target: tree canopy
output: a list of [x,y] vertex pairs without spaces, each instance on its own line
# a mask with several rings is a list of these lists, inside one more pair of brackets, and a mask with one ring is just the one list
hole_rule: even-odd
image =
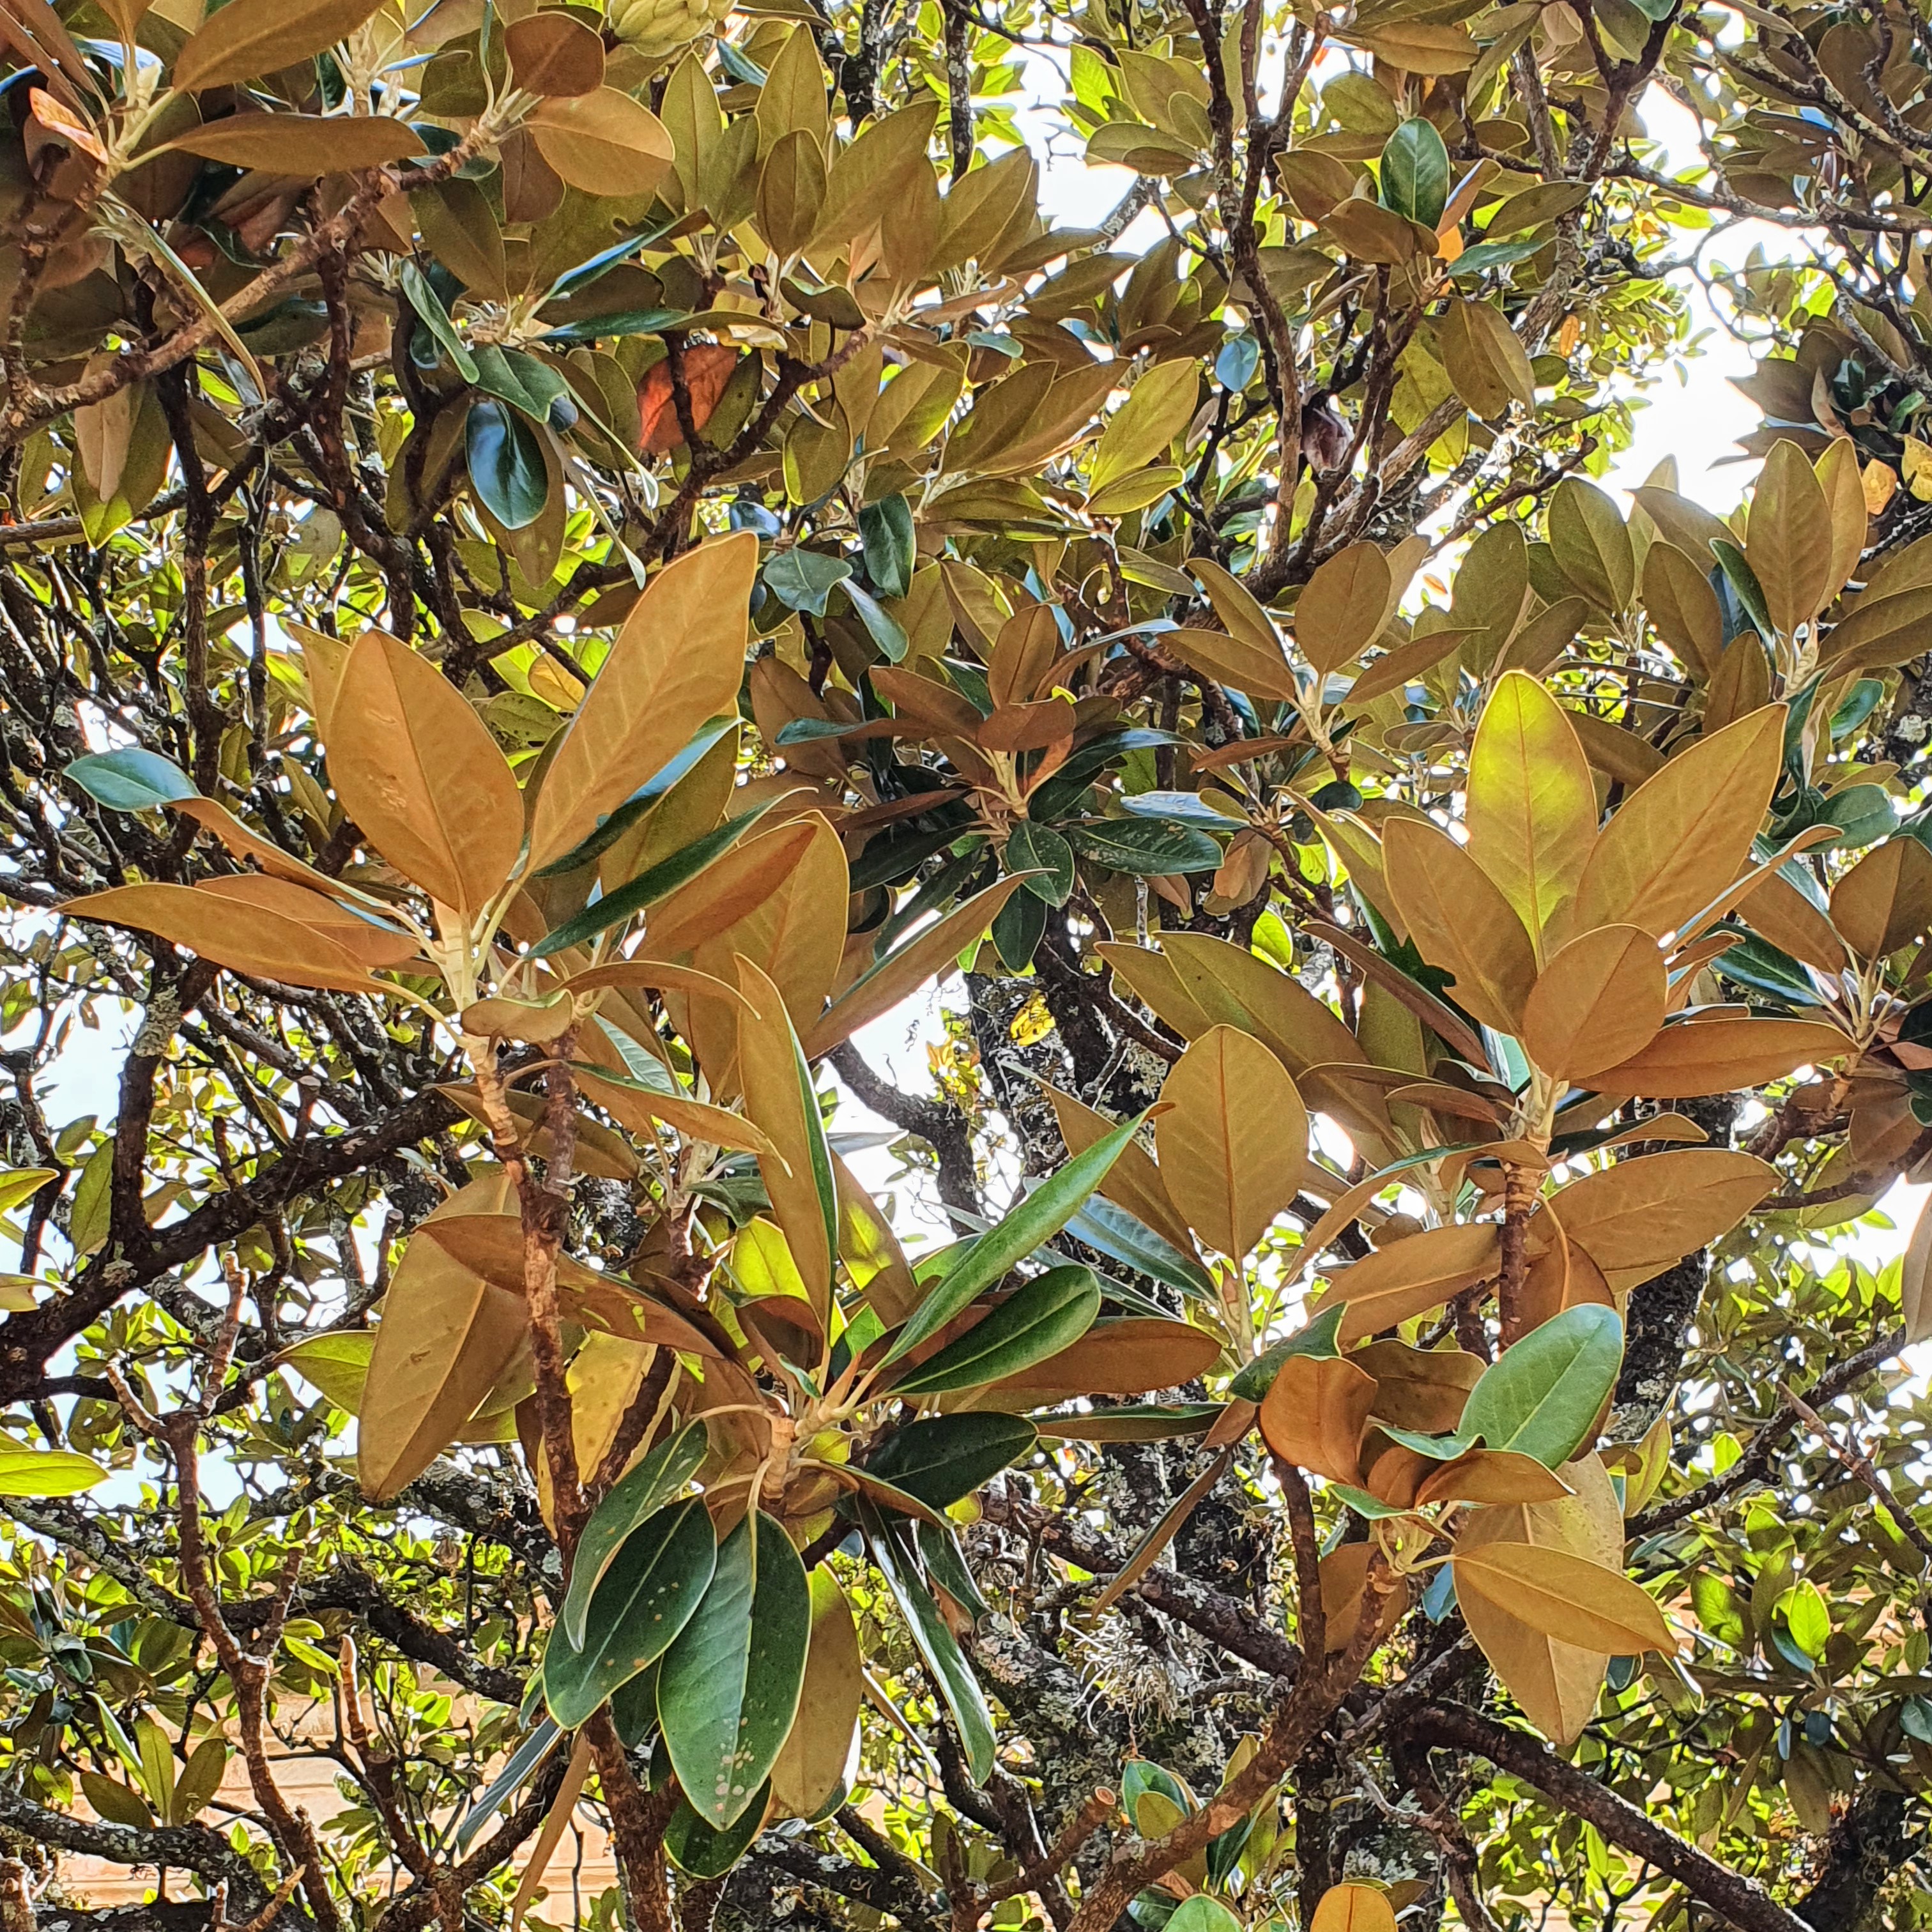
[[[1919,1507],[1932,1403],[1905,1350],[1932,1337],[1932,1215],[1901,1245],[1878,1204],[1932,1156],[1932,28],[1918,10],[1652,0],[1074,1],[5,0],[0,6],[0,1924],[116,1932],[907,1928],[907,1932],[1498,1932],[1532,1924],[1828,1932],[1932,1923],[1932,1516]],[[1623,498],[1598,481],[1690,328],[1693,277],[1758,358],[1738,509],[1690,501],[1669,464]],[[1061,170],[1105,168],[1118,195],[1096,227],[1061,223],[1022,121]],[[586,1821],[608,1833],[616,1888],[575,1898],[562,1844]],[[75,1856],[158,1874],[146,1904],[73,1897]],[[290,1750],[333,1766],[339,1807],[291,1800]]]

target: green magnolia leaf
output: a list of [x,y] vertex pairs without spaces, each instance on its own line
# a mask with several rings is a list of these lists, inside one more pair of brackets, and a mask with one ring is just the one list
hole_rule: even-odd
[[1101,1298],[1100,1284],[1091,1269],[1071,1264],[1052,1269],[1028,1282],[974,1325],[892,1385],[899,1395],[928,1394],[980,1386],[998,1381],[1058,1353],[1080,1339],[1098,1316]]
[[870,1552],[958,1728],[974,1784],[984,1784],[995,1763],[995,1739],[992,1718],[980,1686],[933,1599],[916,1580],[908,1548],[870,1505],[861,1503],[860,1514]]
[[518,530],[533,524],[543,513],[548,501],[549,480],[543,454],[534,432],[520,412],[493,399],[472,404],[465,425],[466,452],[470,479],[479,499],[506,530]]
[[903,598],[910,590],[916,556],[914,520],[910,507],[904,495],[896,492],[860,508],[857,518],[863,544],[866,574],[880,595],[889,598]]
[[46,1184],[60,1178],[59,1170],[50,1168],[34,1168],[16,1170],[0,1175],[0,1214],[8,1213],[40,1191]]
[[1381,205],[1427,229],[1434,230],[1441,221],[1448,200],[1450,172],[1449,156],[1440,134],[1429,120],[1416,117],[1404,122],[1390,137],[1382,154],[1379,172]]
[[658,1710],[666,1746],[688,1803],[713,1830],[728,1826],[749,1807],[764,1784],[791,1728],[802,1684],[812,1627],[809,1582],[796,1551],[778,1523],[754,1510],[743,1519],[718,1549],[716,1573],[697,1611],[665,1654],[658,1677]]
[[800,548],[782,551],[765,566],[760,578],[766,589],[787,608],[820,616],[826,614],[828,598],[833,589],[846,582],[854,573],[850,562]]
[[708,1453],[708,1436],[702,1422],[693,1422],[653,1449],[604,1496],[584,1529],[574,1556],[569,1587],[558,1616],[558,1626],[572,1644],[581,1648],[592,1594],[631,1533],[686,1487]]
[[1791,1640],[1806,1657],[1815,1662],[1823,1657],[1833,1631],[1829,1608],[1818,1587],[1808,1579],[1803,1579],[1780,1596],[1774,1607],[1783,1614]]
[[91,1489],[107,1479],[109,1472],[86,1456],[66,1450],[29,1449],[11,1444],[0,1445],[0,1496],[47,1498],[70,1496]]
[[746,836],[780,800],[772,798],[674,852],[614,891],[596,900],[581,913],[556,928],[531,950],[533,957],[542,958],[584,943],[655,904],[692,879]]
[[1222,850],[1211,836],[1198,828],[1161,820],[1088,819],[1070,823],[1065,830],[1076,850],[1118,872],[1148,876],[1214,870],[1222,863]]
[[1470,1439],[1480,1436],[1486,1448],[1527,1454],[1554,1470],[1584,1448],[1600,1409],[1615,1388],[1623,1353],[1623,1324],[1613,1309],[1586,1304],[1564,1311],[1524,1335],[1485,1370],[1468,1399],[1458,1432]]
[[1101,1253],[1190,1298],[1211,1300],[1216,1294],[1213,1279],[1196,1259],[1174,1246],[1126,1210],[1096,1193],[1068,1220],[1067,1231],[1073,1238]]
[[1166,1922],[1166,1932],[1241,1932],[1241,1922],[1222,1904],[1204,1893],[1197,1893],[1180,1904]]
[[994,1476],[1031,1451],[1037,1439],[1033,1424],[1023,1418],[998,1414],[969,1412],[915,1421],[894,1432],[867,1459],[866,1471],[936,1508],[943,1509],[974,1492]]
[[[1060,1168],[1026,1198],[994,1228],[973,1242],[934,1286],[899,1334],[884,1359],[886,1366],[898,1360],[946,1325],[981,1294],[1058,1233],[1104,1178],[1146,1117],[1142,1114],[1123,1124]],[[1026,896],[1016,894],[1015,904]]]
[[943,1520],[937,1524],[921,1520],[914,1526],[914,1538],[918,1552],[930,1580],[968,1612],[976,1622],[992,1614],[992,1606],[985,1600],[970,1572],[951,1526]]
[[497,1815],[546,1760],[560,1742],[563,1734],[553,1718],[545,1715],[538,1723],[464,1816],[454,1838],[458,1853],[465,1851],[492,1817]]
[[584,1642],[574,1646],[561,1630],[554,1631],[544,1661],[543,1686],[548,1709],[560,1727],[572,1730],[586,1720],[614,1691],[662,1655],[693,1615],[710,1583],[718,1557],[710,1520],[700,1500],[694,1498],[662,1510],[631,1533],[592,1594],[584,1622]]
[[1025,879],[1023,889],[1051,907],[1065,904],[1076,883],[1076,862],[1073,850],[1065,838],[1052,828],[1024,820],[1016,822],[1009,834],[1004,854],[1005,868],[1010,873],[1034,872],[1038,875]]
[[478,380],[478,365],[458,332],[446,308],[431,283],[413,261],[405,261],[401,271],[400,285],[412,310],[448,357],[453,367],[466,381],[474,383]]
[[157,753],[132,746],[106,753],[87,754],[72,760],[64,769],[64,776],[100,803],[112,809],[126,812],[142,810],[199,796],[196,786],[178,766]]
[[1340,1353],[1336,1339],[1346,1305],[1340,1303],[1324,1310],[1300,1331],[1272,1346],[1238,1372],[1229,1385],[1232,1394],[1242,1400],[1259,1402],[1266,1395],[1284,1362],[1292,1356],[1305,1355],[1317,1360],[1333,1360]]
[[664,1850],[680,1870],[696,1879],[713,1879],[722,1876],[743,1856],[762,1828],[770,1794],[770,1780],[768,1777],[738,1816],[727,1827],[716,1828],[686,1799],[682,1800],[664,1829]]

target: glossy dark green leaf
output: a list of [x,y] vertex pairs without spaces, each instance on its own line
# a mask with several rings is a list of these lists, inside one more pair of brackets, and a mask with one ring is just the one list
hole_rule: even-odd
[[554,1720],[547,1715],[541,1720],[465,1815],[455,1836],[455,1845],[459,1853],[466,1850],[484,1825],[514,1796],[556,1746],[563,1734]]
[[1441,220],[1448,199],[1450,158],[1441,135],[1430,122],[1418,116],[1403,122],[1390,136],[1382,153],[1379,173],[1380,198],[1383,206],[1432,230]]
[[664,1850],[680,1870],[696,1879],[712,1879],[722,1876],[743,1856],[761,1829],[770,1794],[770,1780],[767,1778],[737,1817],[726,1828],[713,1828],[686,1799],[681,1802],[664,1829]]
[[1068,1348],[1090,1328],[1099,1313],[1101,1297],[1099,1282],[1090,1268],[1070,1264],[1029,1280],[964,1334],[958,1336],[894,1385],[896,1394],[928,1394],[982,1386],[1016,1373]]
[[1003,906],[992,922],[990,934],[1002,963],[1013,974],[1024,972],[1030,964],[1035,952],[1044,934],[1048,908],[1045,902],[1029,892],[1016,892]]
[[874,645],[888,662],[896,664],[904,660],[910,648],[910,641],[901,625],[871,595],[849,576],[840,585],[841,592],[860,620]]
[[853,566],[846,559],[830,556],[800,548],[794,548],[775,555],[764,566],[761,578],[766,589],[789,609],[822,616],[826,614],[827,601],[832,590],[851,576]]
[[1222,863],[1222,850],[1213,836],[1197,828],[1160,820],[1128,819],[1089,819],[1071,823],[1065,829],[1076,850],[1118,872],[1147,876],[1214,870]]
[[698,874],[748,832],[779,800],[770,800],[678,850],[613,892],[592,902],[584,910],[551,932],[532,950],[532,956],[541,958],[585,942],[658,902]]
[[1478,243],[1467,249],[1448,267],[1452,277],[1472,279],[1492,269],[1508,266],[1533,256],[1550,244],[1547,240],[1517,240]]
[[658,1730],[656,1697],[660,1659],[623,1684],[610,1699],[611,1719],[626,1748],[636,1750],[655,1736]]
[[1226,1412],[1227,1405],[1216,1402],[1174,1404],[1138,1404],[1096,1410],[1087,1413],[1036,1412],[1030,1418],[1042,1437],[1051,1440],[1143,1442],[1178,1438],[1205,1434]]
[[662,1510],[630,1534],[590,1599],[582,1646],[573,1646],[562,1630],[554,1630],[544,1663],[544,1694],[551,1714],[564,1730],[574,1730],[586,1720],[614,1691],[662,1655],[698,1607],[711,1581],[718,1555],[710,1520],[701,1501],[695,1498]]
[[544,512],[548,498],[548,473],[534,430],[520,412],[499,400],[488,399],[472,402],[465,426],[466,453],[471,482],[483,505],[506,530],[517,530],[534,523]]
[[896,492],[860,509],[857,521],[863,544],[866,574],[880,596],[894,599],[904,598],[910,590],[916,556],[913,515],[906,496]]
[[447,309],[431,283],[413,261],[405,261],[400,278],[403,291],[414,312],[434,340],[449,358],[452,365],[466,382],[478,380],[478,366],[455,328]]
[[866,1470],[935,1508],[943,1509],[973,1492],[996,1474],[1030,1452],[1037,1440],[1035,1429],[1024,1418],[995,1413],[968,1412],[914,1421],[890,1436],[867,1460]]
[[992,1718],[982,1690],[929,1593],[922,1586],[914,1572],[910,1552],[893,1530],[868,1505],[861,1505],[861,1516],[872,1556],[957,1726],[974,1784],[983,1784],[995,1765],[995,1741]]
[[1034,872],[1039,875],[1025,879],[1023,890],[1052,907],[1064,906],[1071,894],[1076,880],[1076,862],[1072,849],[1064,836],[1051,827],[1024,820],[1013,824],[1005,848],[1004,866],[1008,873]]
[[708,1436],[702,1422],[694,1422],[650,1451],[603,1498],[585,1526],[574,1558],[568,1589],[558,1615],[558,1625],[572,1645],[584,1645],[585,1622],[593,1592],[631,1533],[684,1489],[708,1453]]
[[992,1228],[973,1242],[934,1285],[902,1330],[884,1360],[895,1362],[946,1325],[982,1293],[1065,1226],[1070,1216],[1099,1186],[1146,1117],[1139,1114],[1115,1128],[1076,1158],[1066,1162]]
[[658,1706],[664,1742],[687,1799],[704,1822],[716,1830],[729,1826],[748,1808],[766,1779],[791,1727],[802,1687],[811,1628],[810,1586],[797,1554],[778,1523],[755,1511],[744,1518],[719,1548],[716,1573],[703,1602],[664,1656],[659,1674]]
[[1592,1303],[1566,1310],[1522,1336],[1485,1370],[1467,1400],[1459,1433],[1480,1437],[1487,1448],[1526,1454],[1551,1468],[1558,1468],[1584,1447],[1599,1412],[1615,1387],[1623,1354],[1623,1324],[1614,1310]]
[[100,803],[112,809],[126,812],[142,810],[199,796],[196,787],[179,768],[160,754],[136,746],[107,752],[86,754],[71,760],[64,769],[64,776]]
[[921,1522],[915,1526],[914,1535],[917,1550],[930,1580],[965,1610],[976,1622],[992,1613],[967,1566],[956,1536],[950,1524]]

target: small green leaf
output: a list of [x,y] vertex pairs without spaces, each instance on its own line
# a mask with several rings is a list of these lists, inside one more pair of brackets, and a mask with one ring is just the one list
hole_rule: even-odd
[[1823,1657],[1832,1632],[1830,1612],[1821,1592],[1808,1579],[1802,1579],[1779,1596],[1775,1607],[1784,1616],[1790,1637],[1803,1654],[1814,1662]]
[[1383,150],[1380,165],[1380,199],[1383,206],[1432,231],[1441,221],[1447,202],[1450,172],[1449,158],[1442,136],[1431,122],[1418,116],[1403,122],[1390,136]]
[[86,1490],[106,1480],[108,1472],[84,1456],[64,1450],[37,1450],[8,1444],[0,1447],[0,1497],[40,1498],[65,1496]]
[[0,1214],[8,1213],[29,1198],[48,1183],[59,1178],[59,1170],[49,1168],[34,1168],[13,1171],[0,1175]]
[[542,514],[548,500],[549,483],[547,467],[534,430],[520,412],[492,399],[472,402],[465,426],[466,453],[471,482],[482,502],[504,530],[514,531],[530,526]]
[[72,760],[64,769],[64,776],[100,803],[116,810],[133,812],[199,796],[196,786],[180,769],[164,757],[142,748],[130,747],[109,752],[87,754]]
[[590,1599],[583,1646],[572,1646],[563,1630],[554,1629],[543,1666],[544,1692],[550,1714],[565,1730],[579,1726],[616,1690],[662,1655],[695,1611],[712,1579],[718,1556],[710,1520],[700,1500],[694,1498],[662,1510],[630,1534]]
[[1614,1388],[1622,1359],[1624,1328],[1615,1310],[1596,1304],[1586,1304],[1568,1310],[1531,1330],[1485,1370],[1468,1399],[1460,1430],[1465,1437],[1480,1436],[1487,1448],[1528,1454],[1552,1470],[1571,1459],[1586,1443],[1599,1412]]
[[822,616],[826,614],[827,600],[832,590],[853,574],[850,562],[796,547],[773,556],[764,566],[761,578],[766,589],[789,609]]
[[446,307],[432,284],[412,260],[404,262],[400,275],[401,288],[412,310],[465,380],[473,383],[478,380],[478,367],[457,331]]
[[866,572],[880,596],[892,599],[904,598],[910,590],[916,558],[914,520],[909,502],[903,494],[896,493],[860,508],[857,521],[863,543]]
[[1039,875],[1025,879],[1024,890],[1050,906],[1063,906],[1070,896],[1076,880],[1076,860],[1072,848],[1060,833],[1050,827],[1023,820],[1015,823],[1008,836],[1004,856],[1005,869],[1010,873],[1034,872]]
[[573,1560],[569,1588],[558,1616],[558,1625],[573,1646],[583,1646],[586,1620],[592,1593],[630,1534],[684,1489],[708,1453],[708,1436],[702,1422],[694,1422],[653,1449],[604,1497],[584,1528]]
[[701,1816],[687,1798],[681,1802],[664,1829],[664,1850],[681,1871],[695,1879],[712,1879],[722,1876],[743,1856],[762,1828],[770,1792],[769,1778],[730,1826],[717,1829]]

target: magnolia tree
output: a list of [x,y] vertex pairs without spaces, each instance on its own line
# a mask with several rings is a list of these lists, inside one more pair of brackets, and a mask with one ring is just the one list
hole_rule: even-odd
[[[1880,1198],[1932,1159],[1932,831],[1915,815],[1932,706],[1932,468],[1928,35],[1916,14],[1621,0],[1008,7],[597,0],[5,0],[0,159],[0,675],[5,819],[0,1500],[0,1921],[144,1932],[551,1926],[1342,1931],[1559,1922],[1824,1932],[1932,1922],[1927,1521],[1914,1515],[1929,1408],[1900,1351],[1932,1334],[1932,1220],[1880,1272]],[[1748,507],[1720,518],[1656,475],[1625,508],[1588,478],[1628,436],[1630,388],[1685,332],[1680,273],[1744,217],[1792,236],[1726,275],[1729,322],[1762,350]],[[1013,114],[1024,88],[1064,169],[1106,168],[1119,200],[1096,229],[1054,225]],[[1667,94],[1696,119],[1702,158],[1673,175],[1639,117]],[[72,1854],[157,1875],[148,1904],[94,1909]],[[580,1897],[563,1839],[606,1833],[616,1888]],[[302,1753],[328,1760],[340,1802],[290,1795]],[[905,1087],[879,1060],[919,1039],[927,1073]]]

